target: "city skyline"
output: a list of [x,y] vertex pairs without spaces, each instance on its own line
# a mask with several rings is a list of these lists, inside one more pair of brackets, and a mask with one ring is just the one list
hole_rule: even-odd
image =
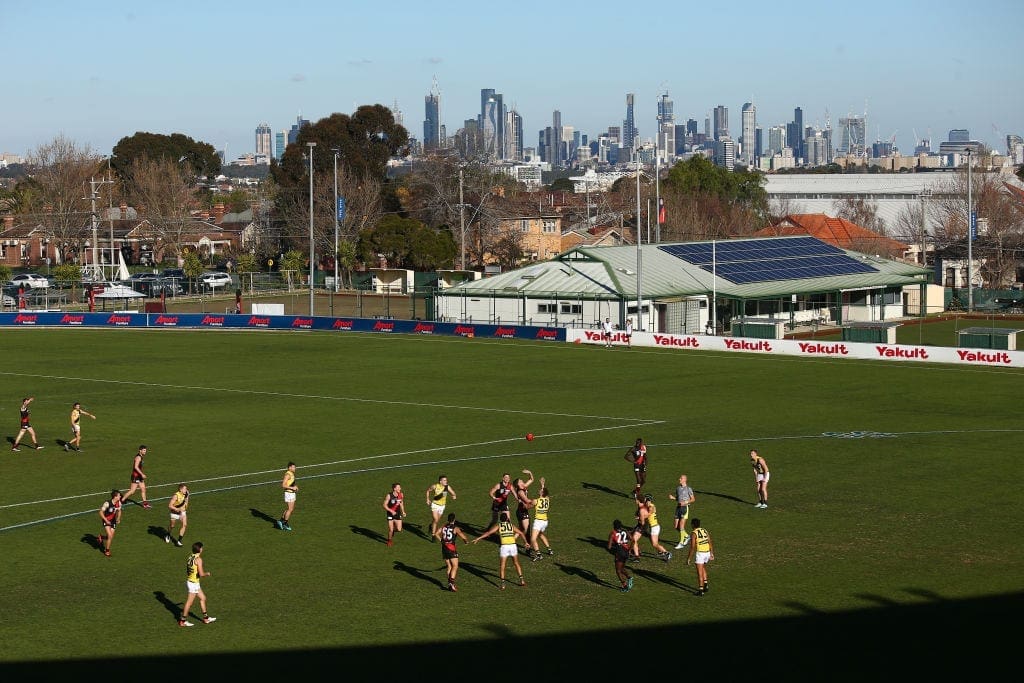
[[[626,94],[635,95],[634,122],[642,141],[657,141],[657,102],[666,91],[672,99],[677,124],[694,118],[700,126],[717,105],[732,110],[731,138],[739,139],[742,104],[756,106],[758,127],[786,126],[799,106],[805,126],[824,127],[827,109],[834,131],[842,118],[867,114],[865,143],[895,138],[901,153],[912,154],[917,139],[930,137],[935,150],[951,129],[968,129],[972,137],[1002,152],[1007,134],[1024,134],[1024,93],[1014,67],[1014,43],[999,44],[1002,27],[1022,24],[1024,5],[1006,0],[978,0],[967,14],[958,7],[869,0],[859,3],[855,26],[847,8],[815,7],[816,19],[801,6],[770,7],[744,2],[744,22],[734,22],[709,8],[678,8],[644,0],[631,6],[631,19],[638,25],[646,17],[662,39],[635,47],[600,19],[622,10],[617,3],[520,3],[521,20],[509,22],[505,13],[459,0],[439,11],[401,0],[384,16],[374,9],[315,2],[299,7],[317,19],[282,15],[280,6],[261,0],[210,5],[187,0],[171,7],[116,1],[95,7],[69,2],[38,3],[5,2],[0,8],[5,44],[23,65],[10,71],[0,151],[22,155],[62,134],[105,155],[119,139],[139,131],[185,134],[226,151],[228,160],[255,151],[255,126],[267,122],[275,136],[301,118],[311,121],[373,103],[399,107],[410,134],[423,141],[424,98],[431,93],[435,76],[440,94],[439,125],[451,135],[481,112],[481,90],[491,89],[520,114],[527,147],[558,109],[563,124],[592,138],[624,122]],[[588,28],[594,46],[565,39],[538,45],[539,17],[552,24]],[[808,46],[806,23],[812,19],[832,28]],[[277,17],[266,36],[252,34],[258,16]],[[45,26],[46,50],[39,50],[40,29]],[[724,20],[727,30],[703,30]],[[663,28],[678,25],[678,39]]]

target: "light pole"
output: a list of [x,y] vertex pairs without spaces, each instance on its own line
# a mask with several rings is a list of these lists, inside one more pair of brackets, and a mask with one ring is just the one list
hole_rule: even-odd
[[464,204],[463,185],[464,175],[463,168],[459,169],[459,197],[460,219],[461,245],[461,254],[460,267],[464,272],[466,268],[466,263],[465,256],[466,252],[465,237]]
[[[98,222],[96,212],[97,185],[111,184],[115,181],[109,179],[97,181],[91,176],[90,183],[90,190],[91,210],[92,244],[92,271],[98,280],[102,280],[102,270],[98,264]],[[113,241],[111,236],[111,242]]]
[[637,154],[636,183],[637,202],[636,207],[636,241],[637,249],[636,253],[637,265],[636,283],[637,305],[637,324],[636,328],[639,332],[644,330],[642,311],[642,298],[641,294],[642,278],[641,225],[641,206],[640,187],[641,165],[640,156]]
[[315,142],[307,142],[309,159],[309,249],[310,253],[309,274],[309,314],[311,318],[314,314],[314,266],[315,268],[314,229],[313,198],[313,149],[317,143]]
[[967,155],[967,175],[968,191],[967,198],[968,220],[967,243],[968,248],[967,257],[968,261],[967,268],[968,308],[968,312],[973,311],[973,269],[972,244],[974,237],[975,223],[975,219],[972,206],[972,150],[968,147],[966,151]]
[[[334,285],[333,290],[336,294],[338,290],[338,279],[339,275],[338,262],[339,221],[339,215],[340,209],[338,187],[338,161],[340,150],[336,148],[332,150],[334,153],[334,197],[335,201],[334,220]],[[333,296],[332,298],[332,317],[333,315]]]

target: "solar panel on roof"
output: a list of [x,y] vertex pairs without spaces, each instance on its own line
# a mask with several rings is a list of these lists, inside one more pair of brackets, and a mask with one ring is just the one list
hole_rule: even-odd
[[805,279],[874,272],[878,272],[877,268],[847,255],[842,249],[809,236],[780,239],[775,238],[680,244],[659,246],[661,250],[736,284],[744,284],[793,279]]

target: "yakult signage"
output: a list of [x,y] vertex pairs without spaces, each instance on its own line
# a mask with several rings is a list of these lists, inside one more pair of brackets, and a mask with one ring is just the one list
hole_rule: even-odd
[[[789,355],[820,358],[848,358],[872,360],[926,362],[1012,367],[1024,367],[1024,352],[903,345],[887,345],[868,343],[805,340],[775,340],[697,335],[679,335],[660,333],[634,332],[630,344],[635,347],[651,347],[703,351],[722,351],[774,355]],[[568,330],[566,340],[574,343],[604,344],[599,330]],[[625,346],[624,336],[619,333],[612,337],[612,345]]]

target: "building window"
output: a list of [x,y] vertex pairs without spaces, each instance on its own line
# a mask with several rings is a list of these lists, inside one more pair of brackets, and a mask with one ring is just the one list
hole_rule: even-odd
[[557,312],[556,304],[550,303],[539,303],[537,306],[537,312],[547,314],[553,314]]
[[573,314],[578,315],[582,314],[582,305],[578,304],[572,304],[564,302],[560,304],[560,310],[561,314]]
[[556,221],[552,219],[544,219],[543,224],[543,233],[556,233]]
[[529,219],[520,219],[520,226],[521,232],[525,233],[529,233]]

